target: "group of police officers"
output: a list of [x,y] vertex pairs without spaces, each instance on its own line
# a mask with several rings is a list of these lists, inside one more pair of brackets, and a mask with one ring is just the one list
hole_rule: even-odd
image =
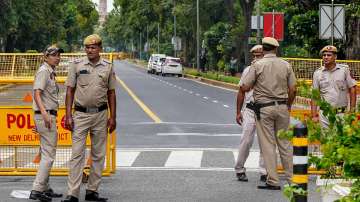
[[[296,77],[290,64],[276,55],[279,44],[276,39],[269,37],[264,37],[261,45],[256,45],[250,51],[253,56],[253,62],[244,70],[239,84],[240,86],[237,96],[236,119],[237,123],[243,126],[243,135],[240,142],[238,158],[235,167],[236,176],[239,181],[248,181],[244,164],[247,159],[256,133],[259,141],[260,149],[260,180],[265,183],[258,186],[259,189],[280,190],[280,182],[277,170],[277,148],[280,155],[287,183],[291,183],[292,171],[292,144],[287,140],[279,139],[276,134],[279,130],[288,130],[290,119],[290,110],[296,95]],[[80,187],[82,182],[82,173],[85,160],[86,142],[87,133],[90,133],[91,143],[91,168],[85,196],[85,201],[107,201],[107,199],[100,197],[97,191],[100,184],[106,151],[107,134],[113,132],[116,127],[116,97],[115,93],[116,79],[111,62],[99,57],[102,49],[102,40],[98,35],[94,34],[85,38],[84,45],[87,56],[75,60],[69,67],[68,75],[65,85],[67,86],[65,103],[66,107],[66,115],[65,124],[66,128],[72,131],[72,151],[68,181],[68,189],[67,196],[62,202],[79,202]],[[62,197],[62,194],[55,193],[49,184],[49,173],[55,159],[57,140],[56,116],[59,105],[59,88],[56,82],[55,67],[60,63],[60,55],[64,51],[53,44],[44,50],[44,62],[36,73],[33,87],[34,99],[33,103],[34,119],[37,131],[40,135],[40,145],[41,159],[38,171],[30,195],[30,199],[48,202],[55,198]],[[348,96],[350,99],[350,105],[349,110],[354,111],[356,102],[356,82],[352,77],[348,68],[344,65],[336,64],[337,49],[333,46],[326,46],[320,52],[322,56],[324,66],[316,70],[313,77],[313,88],[319,90],[321,96],[335,108],[340,117],[348,108]],[[316,105],[312,102],[311,109],[313,120],[320,121],[323,127],[328,127],[329,122],[322,113],[321,108],[319,114]]]
[[[236,119],[237,123],[243,126],[243,135],[240,142],[238,158],[235,167],[236,176],[239,181],[248,181],[245,171],[244,165],[249,154],[249,150],[253,143],[255,131],[257,132],[260,148],[260,179],[264,184],[259,185],[257,189],[281,190],[280,183],[277,171],[277,158],[276,147],[280,155],[281,162],[285,170],[286,183],[291,184],[292,172],[293,167],[292,163],[292,144],[287,140],[277,138],[277,131],[288,129],[290,118],[290,113],[291,107],[296,95],[296,79],[292,68],[288,62],[276,56],[277,49],[280,45],[276,39],[269,37],[265,37],[262,41],[262,45],[256,45],[250,50],[254,59],[251,65],[245,69],[239,83],[240,87],[237,97],[237,112]],[[320,52],[322,57],[324,66],[318,68],[313,75],[313,89],[319,90],[321,98],[327,102],[336,110],[337,116],[341,116],[347,111],[354,111],[356,103],[356,81],[351,75],[348,66],[336,63],[337,53],[337,48],[331,45],[327,45]],[[322,110],[318,111],[315,101],[311,101],[311,113],[313,121],[318,122],[325,128],[329,127],[329,121],[324,114]]]
[[[100,52],[102,49],[102,40],[98,35],[94,34],[85,38],[84,42],[85,50],[87,56],[77,59],[70,65],[67,78],[65,85],[67,86],[65,103],[66,107],[65,125],[67,129],[72,130],[72,153],[69,166],[68,187],[67,198],[61,201],[66,202],[78,202],[82,180],[85,159],[86,143],[87,134],[90,133],[91,145],[90,155],[91,159],[90,172],[86,190],[85,201],[99,201],[104,202],[108,199],[100,197],[97,191],[100,185],[106,152],[106,147],[107,135],[115,130],[116,126],[116,97],[115,92],[116,80],[111,62],[100,57]],[[57,112],[59,105],[59,88],[56,82],[55,67],[60,63],[60,54],[64,51],[53,44],[44,50],[44,62],[36,73],[33,87],[34,95],[33,107],[34,113],[34,118],[36,129],[40,136],[40,146],[41,158],[39,168],[30,195],[30,199],[46,202],[50,202],[54,198],[62,197],[62,194],[55,193],[49,184],[49,173],[55,158],[57,142],[57,131],[56,122]],[[74,113],[72,109],[74,104]]]

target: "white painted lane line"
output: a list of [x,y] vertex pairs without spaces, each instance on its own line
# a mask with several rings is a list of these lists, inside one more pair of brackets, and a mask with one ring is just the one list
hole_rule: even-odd
[[172,151],[169,156],[165,164],[165,167],[179,167],[196,168],[200,168],[201,166],[201,161],[203,153],[203,151]]
[[229,108],[229,106],[227,105],[222,105],[226,108]]
[[193,92],[191,91],[188,92],[191,94],[193,94]]
[[196,93],[196,96],[200,96],[200,94]]
[[214,103],[218,103],[218,101],[217,100],[213,100]]
[[[245,163],[244,167],[252,169],[258,169],[259,167],[259,161],[260,151],[250,151],[248,158]],[[234,151],[233,154],[234,154],[234,158],[235,162],[237,161],[238,153],[239,153],[238,151]]]
[[117,151],[116,154],[116,163],[117,167],[131,166],[136,159],[137,157],[140,153],[139,151]]
[[201,133],[157,133],[157,136],[198,136],[215,137],[235,137],[242,136],[242,134],[217,134]]
[[206,97],[202,97],[207,100],[210,98]]

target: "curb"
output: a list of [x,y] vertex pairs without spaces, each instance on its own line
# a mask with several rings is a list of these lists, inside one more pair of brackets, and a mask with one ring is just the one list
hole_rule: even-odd
[[14,84],[6,84],[1,86],[0,87],[0,92],[4,91],[16,85]]

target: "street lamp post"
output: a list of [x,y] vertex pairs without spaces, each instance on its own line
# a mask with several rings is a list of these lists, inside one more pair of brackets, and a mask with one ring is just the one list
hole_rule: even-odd
[[174,2],[174,10],[173,8],[174,15],[173,13],[174,17],[174,56],[177,57],[177,40],[176,25],[176,16],[175,12],[176,0],[172,1]]
[[200,49],[200,32],[199,28],[200,30],[199,21],[199,0],[197,0],[197,35],[196,33],[197,37],[197,46],[196,50],[197,64],[197,69],[199,72],[200,68],[200,59],[199,55]]

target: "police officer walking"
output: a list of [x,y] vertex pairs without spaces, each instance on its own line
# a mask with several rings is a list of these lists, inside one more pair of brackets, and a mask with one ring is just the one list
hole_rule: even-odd
[[56,149],[58,137],[56,122],[57,112],[59,105],[58,98],[59,100],[59,89],[56,80],[55,67],[60,63],[60,53],[63,53],[63,50],[54,45],[47,47],[44,51],[44,62],[36,72],[33,87],[33,101],[34,121],[37,132],[40,136],[40,145],[41,159],[35,180],[34,181],[31,193],[29,198],[35,200],[43,201],[45,202],[52,201],[52,198],[62,197],[62,194],[54,193],[49,184],[49,176],[56,154]]
[[[116,81],[111,62],[100,57],[100,52],[102,49],[102,41],[99,35],[94,34],[85,38],[84,43],[87,56],[76,60],[70,67],[67,79],[65,85],[67,86],[66,99],[66,127],[72,131],[72,154],[70,162],[70,172],[68,178],[68,193],[67,198],[62,202],[75,202],[79,201],[80,188],[85,160],[86,138],[90,131],[91,145],[91,158],[92,160],[85,198],[86,201],[100,201],[104,202],[108,199],[100,197],[97,191],[99,187],[105,159],[108,132],[111,133],[116,129],[116,97],[115,93]],[[74,114],[72,114],[72,106],[74,102]],[[108,116],[108,107],[110,111],[110,116]]]
[[[338,115],[342,115],[347,109],[348,103],[348,93],[350,100],[350,111],[354,111],[356,104],[356,81],[352,78],[349,70],[347,65],[336,64],[337,52],[337,48],[333,46],[328,45],[323,48],[320,52],[322,56],[323,61],[324,65],[315,71],[313,75],[313,89],[316,89],[320,91],[320,96],[333,107],[334,107]],[[328,119],[324,116],[320,108],[320,118],[318,115],[318,110],[316,105],[313,100],[311,103],[311,113],[314,121],[319,121],[319,118],[322,126],[326,128],[330,127]]]
[[[289,63],[276,56],[277,47],[279,47],[279,43],[276,39],[269,37],[265,37],[262,41],[264,57],[254,63],[245,77],[241,86],[241,91],[244,93],[253,88],[253,94],[255,103],[254,108],[256,116],[256,129],[267,172],[267,179],[265,184],[257,186],[259,189],[280,190],[280,182],[277,170],[277,160],[276,147],[278,148],[287,181],[290,183],[292,175],[292,149],[290,141],[277,138],[277,132],[282,129],[288,129],[290,118],[290,110],[296,94],[296,79],[293,71]],[[236,119],[239,123],[243,118],[242,113],[238,111]]]
[[[253,106],[254,101],[253,94],[253,89],[245,93],[245,94],[239,89],[237,96],[237,114],[240,110],[243,116],[243,120],[237,120],[239,125],[243,125],[243,135],[240,140],[239,151],[236,163],[235,168],[236,175],[239,181],[248,181],[248,179],[245,172],[246,172],[244,165],[249,155],[250,149],[253,143],[256,130],[255,113],[254,115]],[[262,45],[256,45],[249,51],[253,55],[253,59],[252,64],[263,57]],[[260,180],[266,182],[266,172],[262,154],[260,153],[259,163],[260,169]],[[240,80],[239,85],[240,86],[242,85],[242,81],[245,76],[248,72],[251,67],[250,65],[243,70],[242,76]],[[244,99],[245,101],[245,107],[243,107]]]

